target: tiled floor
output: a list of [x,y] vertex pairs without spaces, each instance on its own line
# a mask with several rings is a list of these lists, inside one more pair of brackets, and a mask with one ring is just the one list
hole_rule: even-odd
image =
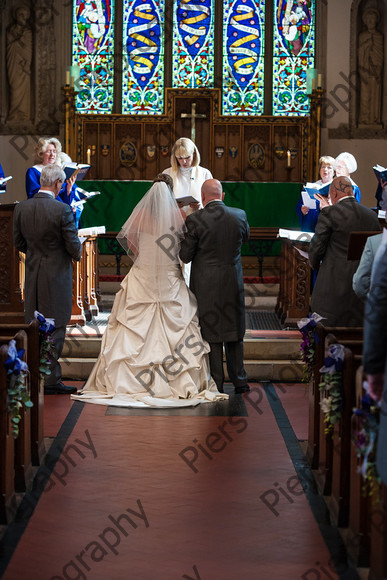
[[[21,513],[17,524],[11,525],[4,538],[2,556],[12,555],[3,580],[127,580],[170,580],[174,579],[235,580],[357,579],[356,573],[349,569],[342,555],[338,555],[340,544],[338,533],[323,521],[317,521],[315,513],[324,514],[313,491],[297,440],[306,438],[308,402],[305,385],[266,385],[254,384],[250,393],[238,397],[243,400],[230,415],[224,406],[209,416],[177,415],[152,416],[152,409],[146,415],[108,414],[103,406],[71,402],[67,396],[46,396],[46,435],[52,437],[59,434],[64,449],[59,457],[57,439],[52,442],[59,458],[29,520]],[[335,557],[339,572],[335,571],[331,557]]]

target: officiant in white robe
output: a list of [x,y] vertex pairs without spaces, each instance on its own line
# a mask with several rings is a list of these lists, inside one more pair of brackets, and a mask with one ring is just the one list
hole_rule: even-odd
[[[209,170],[200,166],[200,154],[197,147],[191,139],[185,138],[180,138],[175,143],[172,149],[171,158],[171,167],[163,171],[173,178],[173,187],[174,195],[177,200],[182,197],[192,196],[197,202],[187,205],[178,202],[178,205],[189,215],[203,207],[201,196],[201,187],[205,181],[213,177]],[[190,281],[191,263],[184,264],[183,273],[186,284],[189,286]]]

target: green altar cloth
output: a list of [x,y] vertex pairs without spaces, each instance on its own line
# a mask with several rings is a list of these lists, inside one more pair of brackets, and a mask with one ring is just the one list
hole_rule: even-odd
[[[302,184],[298,183],[235,182],[222,182],[225,193],[225,203],[230,206],[245,209],[250,227],[278,227],[299,229],[299,223],[295,208],[300,196]],[[148,181],[104,181],[82,181],[82,187],[88,191],[100,191],[101,195],[96,196],[87,201],[81,220],[81,227],[87,227],[105,225],[107,231],[119,231],[133,209],[150,187],[152,182]],[[100,252],[105,252],[100,243]],[[278,254],[278,247],[273,253]]]

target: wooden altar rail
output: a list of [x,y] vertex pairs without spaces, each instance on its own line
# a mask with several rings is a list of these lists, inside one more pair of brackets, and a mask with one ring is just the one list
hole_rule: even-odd
[[263,274],[263,265],[264,257],[271,251],[273,244],[278,238],[279,227],[251,227],[248,242],[250,250],[254,253],[258,261],[258,275],[262,280]]
[[82,245],[82,253],[80,262],[73,262],[73,297],[71,318],[69,324],[76,324],[83,326],[95,316],[99,315],[99,308],[98,303],[100,302],[99,283],[99,277],[97,235],[87,236]]
[[311,269],[307,258],[302,255],[298,250],[307,252],[309,248],[309,244],[305,242],[293,241],[282,237],[282,242],[280,264],[280,285],[279,294],[276,307],[276,311],[282,323],[289,326],[296,326],[297,321],[308,316],[310,303]]

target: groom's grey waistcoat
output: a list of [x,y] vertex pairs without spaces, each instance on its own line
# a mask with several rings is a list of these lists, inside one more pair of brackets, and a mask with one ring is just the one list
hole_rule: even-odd
[[240,340],[244,337],[245,326],[244,290],[241,257],[241,245],[248,240],[249,228],[245,212],[236,208],[227,207],[223,202],[213,201],[200,210],[187,217],[186,223],[187,231],[181,245],[180,256],[185,263],[192,261],[190,287],[198,300],[199,317],[203,338],[209,342],[231,342]]

